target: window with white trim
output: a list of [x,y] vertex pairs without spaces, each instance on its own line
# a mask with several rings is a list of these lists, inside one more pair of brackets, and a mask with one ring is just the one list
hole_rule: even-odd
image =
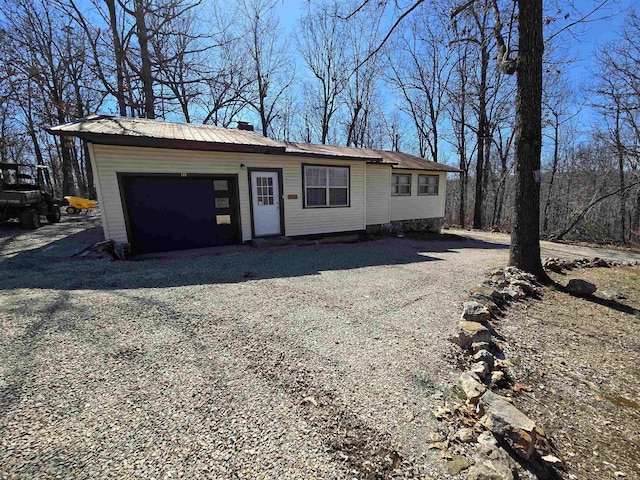
[[439,175],[419,175],[418,182],[418,195],[438,195],[439,191]]
[[392,174],[391,195],[394,196],[411,196],[411,174]]
[[350,172],[348,167],[336,167],[309,165],[303,165],[303,174],[305,198],[304,206],[312,208],[315,207],[345,207],[349,206],[349,176]]

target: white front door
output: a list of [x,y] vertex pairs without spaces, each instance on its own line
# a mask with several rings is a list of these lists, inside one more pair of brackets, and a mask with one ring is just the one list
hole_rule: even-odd
[[254,232],[255,236],[277,235],[281,235],[280,193],[279,190],[278,172],[255,171],[251,171],[251,179]]

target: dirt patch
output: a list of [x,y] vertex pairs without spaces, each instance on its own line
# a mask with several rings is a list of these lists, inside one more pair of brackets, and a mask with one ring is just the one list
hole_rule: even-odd
[[[519,389],[516,402],[518,407],[543,425],[558,448],[567,468],[567,479],[640,478],[640,409],[638,404],[640,386],[640,269],[636,267],[575,270],[566,275],[553,275],[553,279],[563,286],[572,278],[581,278],[597,285],[598,291],[590,298],[573,297],[558,288],[544,288],[540,300],[515,305],[500,323],[500,332],[507,338],[506,357],[511,360],[516,379],[528,388]],[[614,298],[620,292],[622,298]]]
[[288,352],[283,349],[273,349],[280,342],[276,336],[261,337],[245,336],[239,342],[238,348],[242,349],[251,369],[268,382],[285,392],[290,397],[298,400],[298,412],[310,426],[320,432],[336,462],[345,462],[352,473],[363,479],[372,479],[387,478],[402,464],[401,472],[413,472],[413,465],[399,454],[389,435],[369,426],[353,411],[335,390],[321,385],[315,380],[320,374],[300,364],[301,354],[290,347]]

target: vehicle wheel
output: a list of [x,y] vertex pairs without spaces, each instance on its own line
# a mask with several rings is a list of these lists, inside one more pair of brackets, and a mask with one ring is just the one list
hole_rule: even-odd
[[20,224],[22,228],[33,230],[38,228],[40,225],[40,218],[38,212],[34,209],[26,209],[21,212],[20,219]]
[[70,206],[66,208],[66,213],[70,214],[74,214],[78,212],[77,211],[75,207]]
[[49,223],[56,223],[60,222],[61,216],[59,207],[54,205],[51,213],[47,214],[46,218]]

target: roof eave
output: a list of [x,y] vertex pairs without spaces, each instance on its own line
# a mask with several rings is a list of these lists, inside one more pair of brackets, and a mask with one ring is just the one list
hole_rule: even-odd
[[442,166],[438,168],[420,167],[413,167],[395,166],[395,165],[391,168],[399,170],[416,170],[433,171],[437,172],[456,173],[460,173],[462,170],[452,167],[442,165]]
[[136,136],[112,134],[99,134],[87,132],[67,131],[50,127],[45,129],[49,134],[61,136],[73,136],[94,144],[141,147],[177,149],[203,151],[261,153],[284,155],[308,158],[348,161],[364,161],[377,160],[370,157],[363,157],[325,154],[313,152],[288,151],[285,146],[270,146],[197,141]]
[[396,162],[384,161],[383,159],[377,160],[379,159],[369,159],[366,164],[377,165],[386,165],[392,167],[399,164]]
[[302,157],[308,158],[325,159],[335,160],[350,161],[361,161],[368,162],[372,160],[376,160],[369,157],[350,156],[342,155],[328,154],[313,152],[303,152],[285,150],[286,155]]
[[112,134],[98,134],[86,132],[71,132],[67,131],[46,129],[47,132],[53,135],[68,136],[73,136],[94,144],[141,147],[174,149],[204,151],[259,153],[282,154],[286,153],[284,147],[274,146],[210,142],[179,139],[171,139]]

